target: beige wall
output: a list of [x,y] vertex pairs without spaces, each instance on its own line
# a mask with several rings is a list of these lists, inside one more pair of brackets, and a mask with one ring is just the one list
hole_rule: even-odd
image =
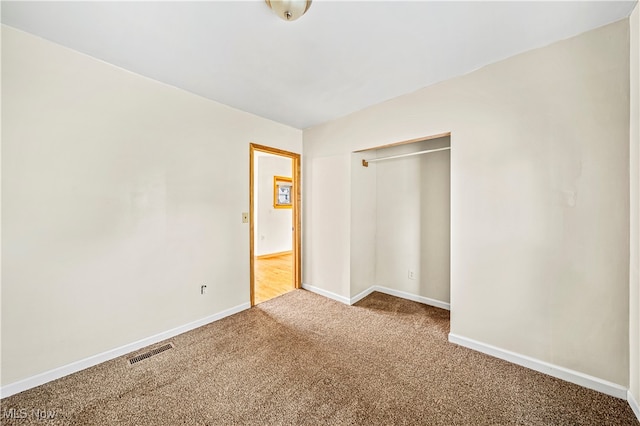
[[639,250],[640,236],[640,101],[640,61],[639,57],[640,47],[640,6],[637,4],[630,18],[630,82],[631,88],[630,131],[631,211],[631,225],[630,240],[631,244],[630,281],[630,391],[636,402],[640,404],[640,295],[639,272],[640,254]]
[[[326,156],[315,158],[311,164],[303,157],[302,173],[303,189],[303,229],[302,233],[303,255],[303,284],[323,283],[320,288],[348,298],[350,293],[350,219],[351,215],[350,164],[352,160],[348,152],[341,155]],[[313,188],[306,184],[306,180],[317,182],[321,181],[322,185]],[[316,281],[308,281],[309,276],[315,277]]]
[[[304,282],[348,298],[350,294],[351,236],[350,187],[334,185],[351,177],[351,151],[451,131],[451,331],[457,335],[591,375],[627,387],[629,379],[629,165],[629,24],[624,20],[565,41],[519,55],[468,74],[389,101],[304,132],[305,258]],[[330,211],[317,203],[328,193],[332,202]]]
[[351,157],[351,163],[350,232],[350,292],[347,296],[354,297],[376,284],[376,263],[378,223],[377,218],[377,163],[371,163],[366,168],[362,166],[362,158],[370,158],[360,153],[354,153]]
[[[254,142],[301,153],[301,131],[245,113],[133,74],[5,26],[2,30],[2,231],[2,384],[5,385],[159,333],[249,302],[249,226],[241,222],[241,213],[248,211],[249,143]],[[208,284],[208,294],[200,295],[201,284]]]

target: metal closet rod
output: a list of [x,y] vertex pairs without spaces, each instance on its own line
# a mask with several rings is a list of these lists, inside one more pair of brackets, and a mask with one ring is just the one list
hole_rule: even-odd
[[449,147],[440,148],[428,150],[397,155],[386,157],[377,158],[368,160],[362,159],[362,166],[368,167],[368,163],[387,160],[412,156],[441,151],[448,150],[452,149]]

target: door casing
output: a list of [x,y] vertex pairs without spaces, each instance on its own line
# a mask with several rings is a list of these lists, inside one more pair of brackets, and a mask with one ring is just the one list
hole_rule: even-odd
[[254,291],[255,283],[255,249],[254,232],[255,228],[254,195],[255,188],[254,187],[254,157],[255,151],[263,152],[289,158],[292,160],[293,197],[292,202],[292,223],[293,279],[293,287],[297,289],[301,287],[301,218],[300,209],[301,205],[300,170],[300,154],[295,153],[254,143],[250,143],[250,160],[249,193],[250,203],[249,218],[250,228],[249,232],[250,238],[250,300],[251,306],[255,305]]

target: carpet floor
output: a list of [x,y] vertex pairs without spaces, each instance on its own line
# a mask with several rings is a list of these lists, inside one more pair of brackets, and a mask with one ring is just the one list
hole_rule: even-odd
[[627,402],[449,343],[449,312],[375,292],[354,306],[347,306],[303,290],[296,290],[235,315],[170,339],[176,347],[130,366],[126,359],[144,352],[149,348],[124,356],[1,400],[2,424],[13,425],[348,425],[639,425]]

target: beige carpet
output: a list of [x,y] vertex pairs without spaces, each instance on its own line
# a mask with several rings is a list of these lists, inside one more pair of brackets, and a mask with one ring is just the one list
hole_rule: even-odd
[[[2,400],[2,415],[26,413],[26,419],[3,419],[3,424],[128,425],[393,425],[639,425],[626,402],[448,343],[449,315],[446,311],[376,293],[350,307],[301,290],[296,290],[241,313],[171,339],[176,347],[129,367],[123,357]],[[33,409],[55,412],[54,420],[36,420]]]

